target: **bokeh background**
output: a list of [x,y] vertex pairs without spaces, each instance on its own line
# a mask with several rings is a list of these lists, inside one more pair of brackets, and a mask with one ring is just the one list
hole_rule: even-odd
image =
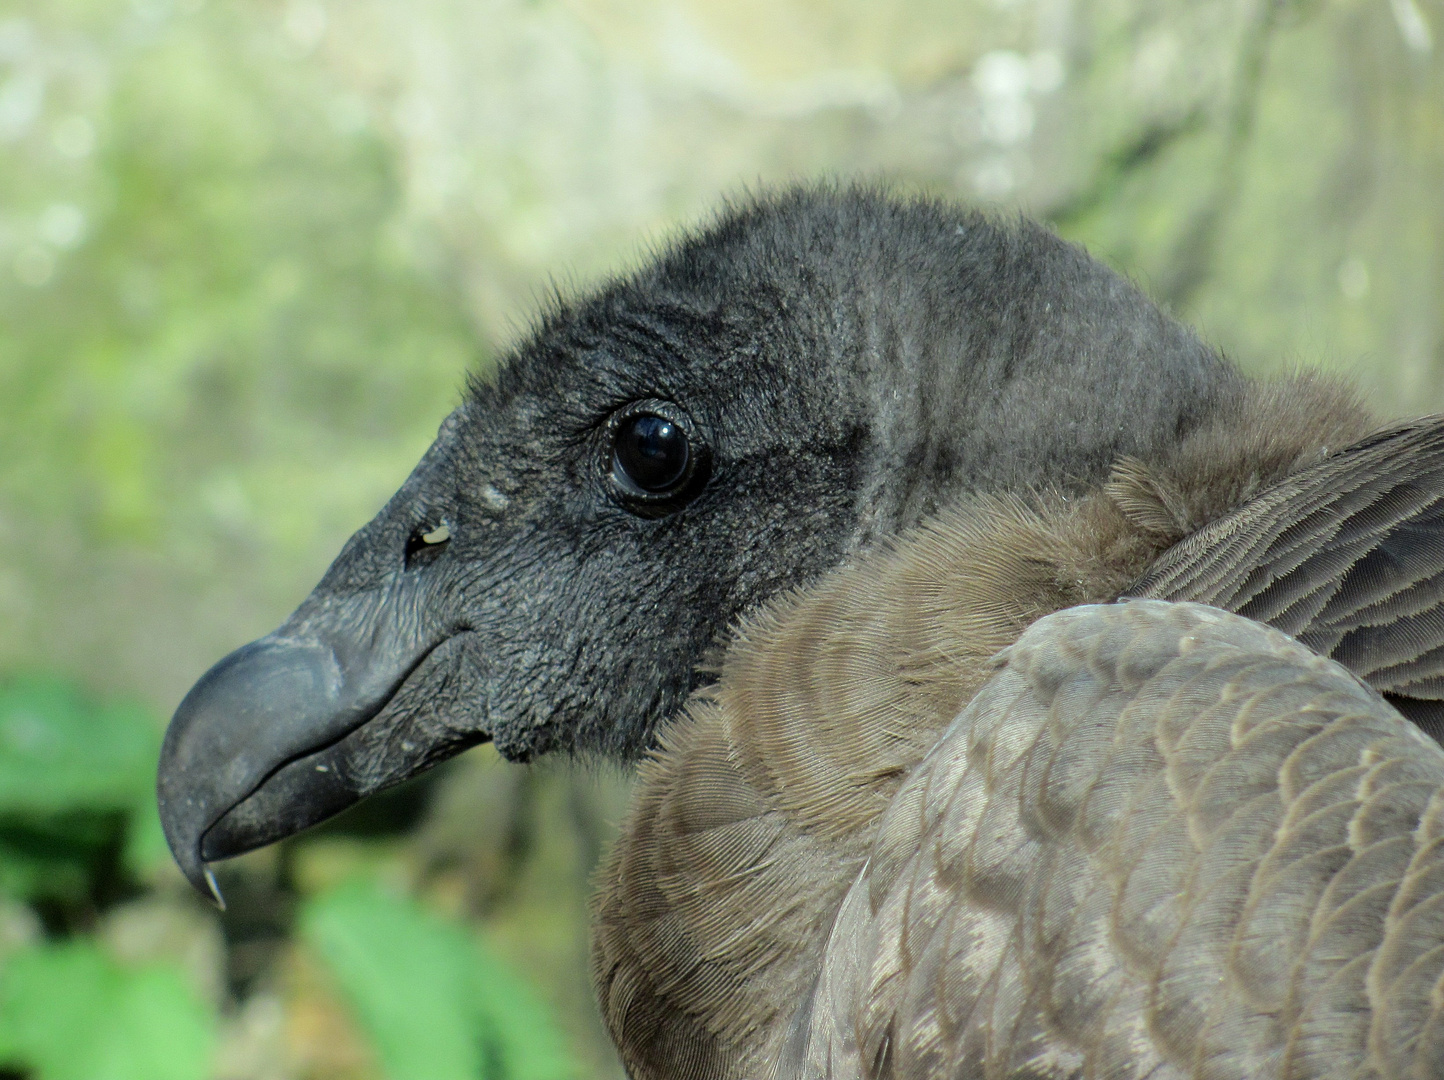
[[497,362],[550,290],[573,291],[636,262],[677,228],[705,219],[721,199],[798,178],[864,177],[1040,217],[1118,267],[1253,372],[1315,364],[1355,373],[1386,415],[1444,409],[1444,2],[1435,0],[31,0],[0,4],[0,1077],[4,1080],[554,1080],[622,1075],[591,1007],[585,972],[586,876],[626,803],[626,778],[601,770],[505,767],[485,748],[316,832],[221,868],[227,912],[201,905],[168,863],[151,802],[154,758],[163,721],[192,680],[219,655],[276,625],[407,472],[457,398],[465,371]]

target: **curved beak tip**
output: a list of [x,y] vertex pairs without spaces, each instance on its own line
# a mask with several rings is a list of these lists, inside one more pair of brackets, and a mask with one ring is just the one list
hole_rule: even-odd
[[209,866],[205,866],[203,872],[203,878],[206,889],[209,893],[209,897],[220,911],[224,911],[226,907],[225,901],[214,876]]
[[174,861],[189,884],[202,896],[216,905],[218,909],[225,910],[225,901],[211,868],[202,856],[200,838],[183,836],[184,830],[177,829],[175,819],[167,815],[163,800],[161,806],[162,822]]
[[191,866],[187,866],[186,862],[177,857],[176,861],[187,881],[201,897],[210,902],[220,911],[226,910],[225,900],[210,866],[202,862],[196,862]]
[[201,853],[201,837],[189,835],[195,830],[184,828],[186,822],[167,812],[167,803],[163,796],[159,800],[163,829],[173,857],[183,876],[198,893],[215,904],[221,910],[225,909],[224,898],[211,870]]

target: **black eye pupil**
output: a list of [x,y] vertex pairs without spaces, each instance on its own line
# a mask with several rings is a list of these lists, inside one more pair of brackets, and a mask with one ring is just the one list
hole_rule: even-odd
[[653,414],[639,414],[625,420],[617,429],[614,445],[614,470],[621,480],[648,494],[661,494],[669,491],[685,476],[689,462],[689,449],[687,436],[677,424],[665,417]]

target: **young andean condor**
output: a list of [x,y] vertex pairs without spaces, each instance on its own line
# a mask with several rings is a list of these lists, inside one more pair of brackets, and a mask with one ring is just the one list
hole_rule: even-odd
[[185,697],[166,735],[157,788],[168,841],[190,881],[213,891],[207,864],[279,840],[486,739],[516,762],[557,750],[641,762],[635,804],[600,878],[593,951],[597,995],[625,1062],[636,1079],[794,1077],[1444,1077],[1444,753],[1437,744],[1444,708],[1444,421],[1380,427],[1349,389],[1317,377],[1253,382],[1113,272],[1037,225],[870,191],[808,188],[735,206],[634,273],[550,312],[493,375],[475,381],[411,476],[280,628],[219,661]]

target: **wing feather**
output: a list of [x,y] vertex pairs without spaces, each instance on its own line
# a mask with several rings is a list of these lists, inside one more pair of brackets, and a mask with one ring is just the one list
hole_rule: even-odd
[[1437,418],[1385,432],[1291,476],[1232,513],[1207,526],[1164,553],[1127,595],[1210,604],[1274,626],[1350,669],[1437,736],[1439,703],[1444,701],[1444,421]]
[[1444,1074],[1444,751],[1346,670],[1269,627],[1199,604],[1138,602],[1069,609],[1036,622],[999,660],[1000,667],[901,788],[880,823],[869,861],[841,904],[818,977],[781,1064],[779,1076],[931,1078],[1207,1078],[1422,1077]]

